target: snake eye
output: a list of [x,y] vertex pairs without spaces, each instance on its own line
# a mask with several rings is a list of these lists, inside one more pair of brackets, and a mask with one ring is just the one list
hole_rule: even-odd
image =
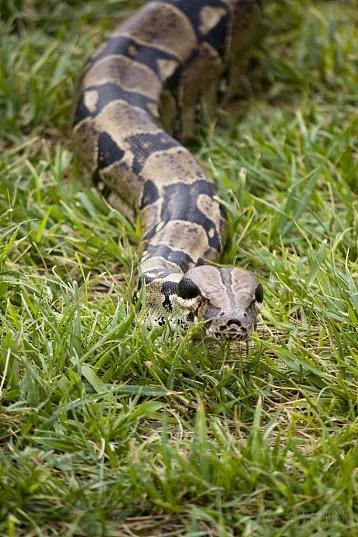
[[256,289],[255,292],[255,300],[259,303],[261,304],[263,301],[264,296],[263,289],[262,285],[260,284],[259,284]]
[[180,281],[177,288],[177,296],[183,299],[192,299],[200,295],[201,293],[199,287],[189,278],[183,277]]

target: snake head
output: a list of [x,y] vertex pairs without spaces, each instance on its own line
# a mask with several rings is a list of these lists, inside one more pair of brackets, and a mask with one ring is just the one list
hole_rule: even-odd
[[187,312],[187,319],[193,321],[204,321],[206,333],[210,336],[218,339],[241,340],[246,340],[256,328],[256,321],[257,313],[261,309],[263,301],[263,288],[253,273],[239,268],[220,268],[209,265],[201,265],[187,271],[179,282],[173,299],[177,302],[178,307]]

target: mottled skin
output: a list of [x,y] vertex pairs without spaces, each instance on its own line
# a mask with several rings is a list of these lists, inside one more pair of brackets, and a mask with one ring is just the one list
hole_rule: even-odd
[[224,87],[226,96],[235,94],[245,62],[246,53],[255,36],[261,13],[261,2],[257,0],[153,0],[121,25],[88,62],[79,83],[74,122],[74,139],[77,151],[85,167],[92,175],[93,181],[110,203],[129,217],[140,211],[143,231],[142,252],[139,270],[141,282],[145,282],[148,308],[152,322],[161,323],[165,309],[173,311],[184,321],[205,320],[207,332],[214,336],[232,339],[245,339],[256,327],[256,313],[263,300],[261,285],[252,273],[238,268],[219,269],[207,263],[218,259],[222,250],[226,217],[218,200],[216,185],[186,148],[178,140],[186,141],[194,135],[198,122],[212,117]]

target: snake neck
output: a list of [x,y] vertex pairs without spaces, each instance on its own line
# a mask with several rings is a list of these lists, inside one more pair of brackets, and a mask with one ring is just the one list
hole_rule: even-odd
[[[141,260],[140,271],[153,278],[161,278],[167,274],[184,273],[195,266],[203,264],[218,257],[222,248],[222,233],[225,220],[218,200],[216,186],[205,173],[191,154],[183,146],[178,146],[155,156],[156,163],[152,168],[156,181],[146,181],[141,204],[141,211],[143,227],[143,250]],[[163,138],[171,138],[164,133]]]

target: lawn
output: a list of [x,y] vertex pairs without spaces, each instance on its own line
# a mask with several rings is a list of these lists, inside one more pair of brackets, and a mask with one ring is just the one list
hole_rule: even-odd
[[192,333],[173,334],[169,328],[147,331],[139,308],[131,303],[140,232],[139,221],[134,226],[76,179],[70,129],[74,85],[85,59],[115,24],[141,2],[114,0],[2,0],[0,34],[0,339],[0,534],[6,536],[171,536],[348,537],[358,534],[358,414],[357,171],[354,155],[357,80],[354,59],[357,49],[357,13],[355,0],[271,0],[267,6],[261,39],[252,57],[239,103],[219,112],[217,122],[199,136],[192,150],[216,179],[229,215],[229,238],[222,261],[255,270],[265,289],[265,307],[250,349],[191,339]]

